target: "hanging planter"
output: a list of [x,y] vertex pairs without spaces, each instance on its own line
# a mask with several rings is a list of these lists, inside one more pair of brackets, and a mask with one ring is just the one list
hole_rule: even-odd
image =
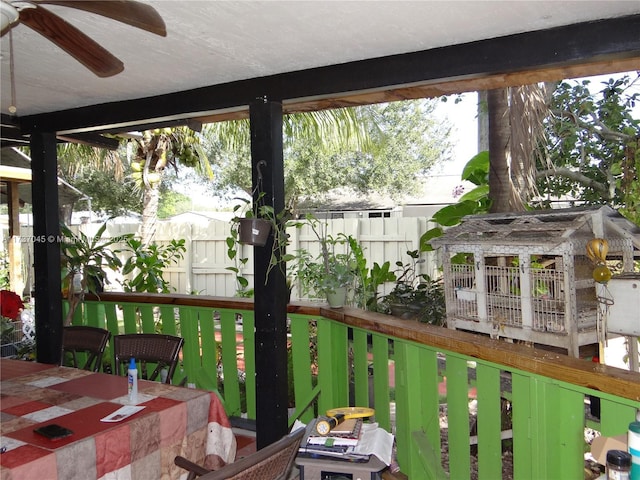
[[239,243],[257,246],[264,246],[268,238],[271,228],[271,222],[267,220],[259,218],[238,218],[238,227]]
[[231,229],[230,234],[226,239],[228,257],[235,262],[235,266],[226,268],[235,273],[238,287],[237,294],[244,297],[253,295],[253,288],[250,288],[248,279],[243,276],[242,272],[248,260],[246,256],[242,257],[238,245],[243,244],[264,247],[271,234],[269,262],[266,268],[265,277],[265,285],[268,283],[272,269],[277,266],[284,276],[286,273],[286,262],[292,259],[293,255],[287,255],[286,248],[289,243],[288,235],[286,229],[291,216],[290,211],[286,209],[276,212],[273,205],[268,205],[265,198],[266,194],[262,189],[262,175],[261,168],[267,165],[265,161],[259,161],[257,165],[258,175],[258,182],[251,195],[252,201],[245,198],[239,198],[240,203],[234,207],[234,212],[238,214],[231,219]]

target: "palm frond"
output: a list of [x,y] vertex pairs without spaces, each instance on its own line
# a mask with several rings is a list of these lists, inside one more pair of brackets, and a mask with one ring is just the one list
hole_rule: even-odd
[[[366,151],[372,148],[372,143],[366,129],[372,123],[358,115],[358,111],[354,108],[340,108],[327,110],[290,114],[283,116],[283,134],[285,142],[289,139],[305,138],[312,139],[330,148],[338,147],[348,149]],[[210,123],[203,127],[203,134],[212,140],[218,142],[225,148],[233,151],[237,151],[247,147],[250,143],[250,125],[248,119]]]
[[538,195],[536,184],[536,160],[540,145],[545,141],[544,121],[550,113],[544,84],[533,84],[509,88],[509,101],[510,105],[509,112],[511,129],[510,148],[511,157],[510,170],[511,179],[514,184],[514,191],[519,193],[522,201],[526,203],[529,199]]
[[115,151],[98,148],[83,144],[66,143],[58,145],[57,150],[59,174],[64,178],[70,181],[79,176],[85,171],[90,170],[99,170],[113,172],[115,180],[120,181],[124,178],[125,166],[124,159],[117,150]]

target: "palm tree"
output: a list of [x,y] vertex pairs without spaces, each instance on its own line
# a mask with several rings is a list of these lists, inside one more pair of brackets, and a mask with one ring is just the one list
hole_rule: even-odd
[[539,144],[545,140],[544,120],[549,114],[545,84],[534,84],[487,91],[487,101],[489,121],[489,157],[490,161],[489,178],[489,196],[491,200],[490,212],[524,211],[529,200],[536,195],[536,156]]
[[[207,157],[204,147],[207,142],[217,141],[232,150],[241,150],[248,147],[250,140],[249,120],[212,123],[204,126],[202,134],[198,134],[187,127],[157,129],[143,132],[141,137],[129,141],[133,147],[132,176],[143,193],[143,215],[141,231],[141,241],[146,245],[152,241],[156,227],[160,184],[166,167],[171,166],[176,169],[182,166],[194,168],[205,178],[209,180],[213,178],[211,159]],[[336,109],[285,116],[283,128],[285,137],[306,136],[327,146],[340,145],[367,149],[368,139],[366,131],[353,109]]]
[[[288,138],[307,138],[331,147],[354,148],[367,149],[371,147],[371,141],[366,130],[366,126],[362,121],[371,121],[360,116],[355,108],[340,108],[335,109],[288,114],[283,117],[283,137]],[[234,151],[239,151],[250,146],[250,131],[248,118],[234,121],[220,122],[208,124],[203,127],[203,135],[212,140],[216,140],[222,144],[224,148]]]
[[131,163],[132,177],[143,196],[143,204],[141,234],[142,245],[149,245],[153,239],[156,230],[159,200],[159,190],[165,168],[170,166],[177,170],[180,165],[196,169],[200,174],[209,179],[213,178],[212,168],[201,143],[201,136],[187,127],[157,129],[143,132],[142,135],[129,141],[128,152],[132,153],[133,159]]
[[[89,172],[101,171],[102,172],[109,172],[117,182],[123,182],[127,166],[123,163],[122,158],[116,151],[94,147],[82,144],[66,143],[58,144],[57,150],[58,168],[58,176],[73,185],[76,179]],[[73,205],[65,205],[60,207],[60,216],[67,224],[70,223]]]
[[[197,133],[187,127],[167,128],[150,130],[123,140],[126,150],[126,157],[122,150],[112,151],[79,144],[63,144],[58,149],[59,168],[64,178],[71,180],[83,169],[104,171],[112,173],[116,181],[122,182],[127,177],[127,157],[130,161],[131,176],[143,198],[143,219],[141,229],[141,239],[145,245],[152,241],[156,228],[160,187],[166,167],[171,167],[177,170],[181,167],[193,168],[205,179],[213,179],[212,163],[205,150],[206,145],[215,140],[229,149],[238,151],[248,147],[250,140],[249,120],[221,122],[205,125],[202,133]],[[370,143],[366,130],[354,109],[335,109],[289,115],[284,116],[284,137],[307,136],[319,143],[330,146],[347,146],[353,148],[367,149]]]

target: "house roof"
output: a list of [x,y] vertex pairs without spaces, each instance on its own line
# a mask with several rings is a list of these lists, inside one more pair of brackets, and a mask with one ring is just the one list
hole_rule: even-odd
[[209,211],[187,211],[171,216],[163,221],[178,222],[182,222],[192,224],[208,224],[211,220],[230,221],[235,216],[234,212],[228,211],[219,212]]
[[436,175],[426,175],[421,181],[421,187],[419,192],[412,196],[396,199],[378,194],[364,194],[343,189],[335,189],[326,194],[316,198],[303,197],[298,207],[303,210],[344,211],[389,210],[406,206],[442,206],[451,204],[458,201],[453,192],[456,186],[463,187],[463,192],[471,190],[476,186],[470,182],[461,180],[460,175]]
[[[31,172],[31,159],[25,154],[14,148],[3,148],[1,153],[0,162],[0,178],[3,182],[1,193],[2,203],[6,203],[6,193],[4,185],[4,181],[11,180],[19,182],[18,189],[20,201],[30,204],[32,203]],[[84,193],[77,189],[58,177],[58,192],[60,205],[65,205],[72,204],[80,198],[87,197]]]

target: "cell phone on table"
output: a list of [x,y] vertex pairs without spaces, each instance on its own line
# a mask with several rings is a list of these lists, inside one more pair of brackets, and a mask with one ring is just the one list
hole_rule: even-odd
[[56,424],[51,424],[34,429],[34,432],[52,440],[58,440],[64,438],[73,434],[73,431],[69,429]]

